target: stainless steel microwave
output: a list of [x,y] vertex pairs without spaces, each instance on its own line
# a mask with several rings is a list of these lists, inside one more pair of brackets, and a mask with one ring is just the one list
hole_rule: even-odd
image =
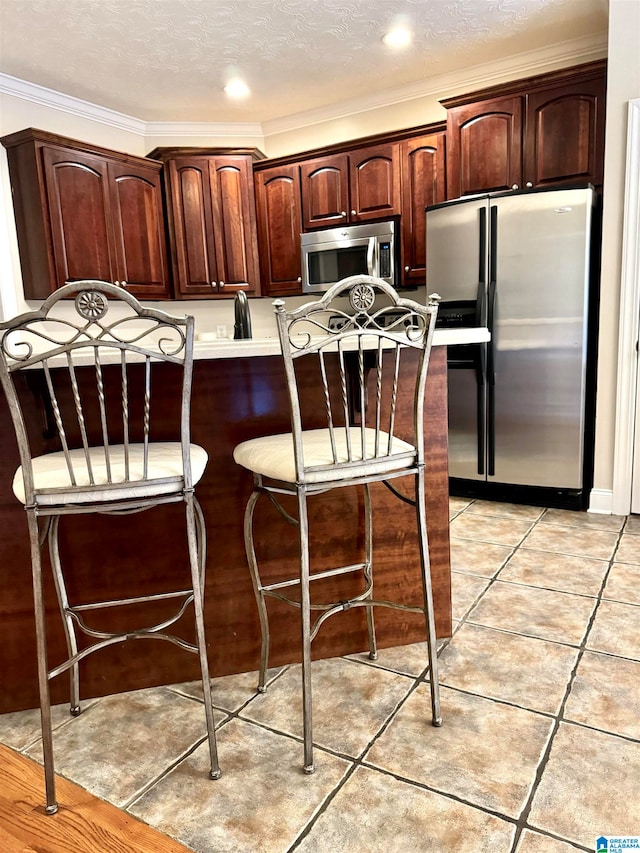
[[301,234],[302,270],[302,293],[323,292],[337,282],[351,275],[366,274],[380,278],[392,286],[396,286],[396,223],[392,220],[378,223],[366,223]]

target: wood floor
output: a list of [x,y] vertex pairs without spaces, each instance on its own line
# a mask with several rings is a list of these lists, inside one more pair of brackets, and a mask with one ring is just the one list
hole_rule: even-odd
[[57,776],[55,786],[60,809],[54,816],[46,816],[44,809],[44,781],[42,767],[35,762],[0,744],[0,850],[4,853],[108,853],[185,853],[188,849],[113,806],[95,797],[77,785]]

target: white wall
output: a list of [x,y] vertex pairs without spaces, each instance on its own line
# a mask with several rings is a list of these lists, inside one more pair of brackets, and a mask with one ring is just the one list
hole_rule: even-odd
[[640,0],[609,0],[609,47],[605,155],[600,317],[594,484],[592,508],[610,512],[613,482],[615,424],[622,242],[622,221],[624,202],[628,101],[640,97]]

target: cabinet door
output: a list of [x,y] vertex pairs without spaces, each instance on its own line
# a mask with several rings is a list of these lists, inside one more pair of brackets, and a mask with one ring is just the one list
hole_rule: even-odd
[[454,108],[449,111],[447,118],[447,132],[448,190],[449,198],[455,198],[463,195],[519,188],[522,182],[522,155],[523,99],[520,95],[486,100]]
[[600,187],[603,178],[604,127],[605,119],[605,75],[598,78],[561,85],[529,95],[527,100],[524,185],[534,187],[556,185],[586,181]]
[[301,261],[300,238],[302,227],[299,168],[296,164],[266,170],[255,173],[255,185],[262,293],[270,296],[301,293]]
[[118,280],[130,293],[143,298],[167,298],[170,294],[159,169],[111,161],[108,165],[111,189],[111,206],[115,254],[117,262]]
[[350,197],[351,206],[349,214],[350,222],[356,222],[382,218],[400,214],[400,180],[399,147],[397,142],[383,145],[371,146],[349,154]]
[[318,227],[345,224],[348,220],[349,203],[348,198],[348,173],[349,163],[347,154],[340,154],[315,159],[302,163],[300,167],[303,221],[304,229]]
[[112,253],[109,233],[110,229],[109,180],[106,161],[102,158],[63,148],[43,147],[42,151],[55,271],[55,287],[60,287],[67,281],[90,279],[113,281],[117,279],[115,258]]
[[250,158],[246,156],[226,156],[209,160],[209,172],[217,262],[219,292],[243,290],[252,292],[259,291],[259,279],[255,203],[253,191],[253,181]]
[[426,279],[426,233],[425,208],[429,205],[444,201],[446,197],[445,164],[445,133],[440,133],[402,141],[401,146],[402,207],[401,232],[403,285],[423,285]]
[[214,229],[209,170],[209,158],[204,157],[186,158],[174,158],[168,162],[172,249],[176,284],[180,295],[206,296],[218,292],[217,262],[213,235]]

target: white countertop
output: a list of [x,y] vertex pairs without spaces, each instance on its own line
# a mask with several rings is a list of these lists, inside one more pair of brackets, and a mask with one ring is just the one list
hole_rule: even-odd
[[[198,360],[280,355],[280,346],[277,338],[254,338],[247,340],[234,340],[226,339],[200,340],[196,339],[194,349],[194,358]],[[434,334],[433,345],[438,347],[443,345],[450,346],[472,343],[480,343],[490,340],[490,333],[486,327],[478,328],[447,330],[436,330]]]
[[[270,356],[280,356],[280,345],[277,337],[259,338],[241,340],[209,338],[208,333],[205,340],[199,339],[197,334],[194,346],[194,359],[199,360]],[[490,340],[490,334],[487,327],[455,330],[435,330],[433,345],[438,346],[453,346],[462,344],[479,343]],[[75,351],[74,362],[76,366],[94,366],[94,355],[92,349],[83,349]],[[104,365],[119,362],[119,356],[104,347],[101,352],[101,360]],[[56,356],[49,359],[49,367],[65,366],[66,360],[61,356]],[[143,361],[143,356],[133,356],[131,361]],[[32,367],[41,366],[37,364]]]

